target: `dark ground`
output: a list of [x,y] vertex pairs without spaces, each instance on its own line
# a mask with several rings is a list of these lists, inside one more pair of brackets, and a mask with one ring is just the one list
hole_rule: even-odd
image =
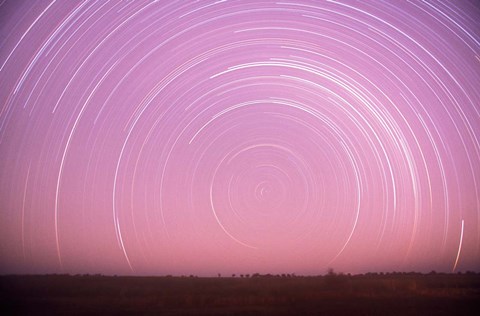
[[70,276],[66,275],[31,276],[0,276],[0,315],[271,315],[480,315],[480,274],[417,274],[413,273],[373,274],[351,276],[332,274],[325,276],[313,277],[256,275],[248,278],[143,277]]

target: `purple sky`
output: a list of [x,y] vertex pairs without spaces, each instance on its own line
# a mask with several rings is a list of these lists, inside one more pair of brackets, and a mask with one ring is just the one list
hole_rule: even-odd
[[204,275],[254,273],[324,274],[328,267],[351,274],[372,271],[450,271],[480,270],[480,10],[475,1],[158,1],[4,1],[0,4],[0,273],[86,273],[150,275],[179,274]]

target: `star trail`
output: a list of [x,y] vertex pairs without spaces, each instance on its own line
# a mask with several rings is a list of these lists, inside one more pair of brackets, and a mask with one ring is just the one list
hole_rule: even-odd
[[480,258],[480,7],[473,1],[15,1],[0,3],[0,273],[91,273],[148,275],[183,274],[279,273],[322,274],[330,267],[343,272],[394,271],[479,271]]

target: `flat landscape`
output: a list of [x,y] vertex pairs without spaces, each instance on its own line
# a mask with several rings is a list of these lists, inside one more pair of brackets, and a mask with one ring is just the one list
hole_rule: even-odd
[[345,275],[331,272],[324,276],[260,275],[208,278],[192,276],[172,277],[131,277],[88,275],[0,276],[0,314],[5,315],[480,315],[480,273],[451,274],[433,273],[426,274],[404,273]]

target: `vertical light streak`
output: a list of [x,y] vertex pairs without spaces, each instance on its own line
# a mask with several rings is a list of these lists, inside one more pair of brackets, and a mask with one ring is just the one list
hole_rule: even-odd
[[23,193],[22,205],[21,216],[21,233],[22,251],[24,261],[26,259],[25,242],[25,203],[27,195],[27,190],[29,181],[31,164],[30,162],[28,168]]
[[461,226],[461,230],[459,243],[458,250],[456,258],[452,271],[452,274],[456,270],[459,259],[461,252],[462,245],[463,241],[464,225],[464,221],[462,218]]

